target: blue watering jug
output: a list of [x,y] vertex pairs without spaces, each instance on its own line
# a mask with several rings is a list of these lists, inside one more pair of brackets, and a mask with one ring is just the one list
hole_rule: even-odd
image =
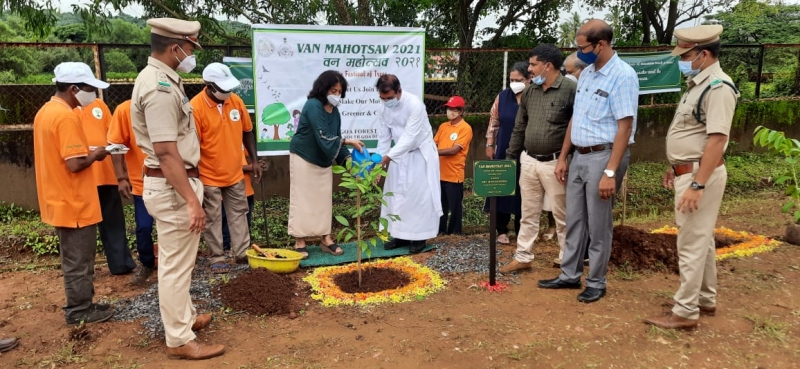
[[360,174],[371,171],[375,164],[380,163],[382,156],[376,153],[370,154],[367,148],[363,147],[363,152],[359,152],[356,148],[353,148],[351,155],[353,161],[358,163],[362,165],[367,162],[370,162],[370,164],[361,167]]

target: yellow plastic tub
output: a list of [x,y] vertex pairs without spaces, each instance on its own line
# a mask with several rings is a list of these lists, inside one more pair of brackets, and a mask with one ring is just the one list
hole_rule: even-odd
[[252,268],[265,268],[275,273],[291,273],[298,269],[303,255],[298,252],[286,249],[263,249],[264,252],[273,253],[286,257],[285,259],[269,258],[258,255],[255,250],[249,249],[245,252],[248,258],[249,266]]

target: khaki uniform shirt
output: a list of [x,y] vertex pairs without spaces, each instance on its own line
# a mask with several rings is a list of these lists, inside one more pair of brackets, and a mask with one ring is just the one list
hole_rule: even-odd
[[156,59],[149,57],[147,66],[137,76],[132,94],[131,113],[132,125],[137,144],[146,155],[144,166],[152,168],[159,168],[160,164],[153,148],[153,143],[164,142],[176,142],[179,153],[182,158],[187,169],[197,167],[200,159],[200,148],[190,102],[184,91],[181,79],[173,69]]
[[[723,72],[718,62],[716,62],[695,76],[687,80],[688,88],[683,95],[678,105],[667,135],[666,142],[667,157],[670,164],[676,165],[700,161],[709,134],[718,133],[729,136],[738,96],[735,90],[721,81],[732,82],[731,78]],[[694,114],[701,95],[708,85],[712,86],[703,98],[701,109],[702,114],[701,118],[705,118],[705,125],[696,120]]]

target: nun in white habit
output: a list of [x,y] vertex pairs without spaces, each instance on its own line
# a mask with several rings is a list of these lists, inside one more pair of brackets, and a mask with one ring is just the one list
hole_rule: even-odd
[[439,174],[439,158],[425,106],[420,98],[401,89],[399,81],[395,75],[388,74],[380,77],[376,86],[385,107],[378,114],[380,125],[378,136],[378,152],[383,155],[382,165],[386,168],[388,173],[384,186],[384,193],[390,192],[394,195],[385,197],[387,205],[381,207],[381,217],[387,218],[389,213],[400,217],[399,221],[389,221],[388,230],[394,240],[386,243],[384,247],[390,249],[407,246],[413,254],[423,251],[426,240],[436,237],[438,232],[439,219],[442,214]]

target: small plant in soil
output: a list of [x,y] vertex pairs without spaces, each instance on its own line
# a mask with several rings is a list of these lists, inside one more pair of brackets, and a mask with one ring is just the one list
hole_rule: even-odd
[[[335,218],[343,227],[337,235],[337,241],[346,243],[355,237],[357,247],[358,285],[361,286],[362,280],[362,253],[366,253],[367,257],[371,257],[371,247],[376,247],[378,238],[385,242],[388,240],[388,222],[400,220],[399,216],[392,214],[387,214],[388,219],[381,216],[376,220],[363,223],[362,218],[367,212],[387,204],[383,196],[393,196],[389,191],[385,195],[378,184],[379,179],[387,174],[383,167],[368,160],[359,163],[349,159],[344,166],[333,166],[333,173],[343,176],[339,186],[349,190],[348,197],[355,199],[355,206],[346,213],[347,217],[338,214]],[[365,230],[376,236],[364,239]]]
[[777,185],[786,185],[786,194],[790,199],[781,208],[782,212],[787,213],[792,212],[795,223],[800,223],[800,182],[798,182],[798,166],[800,166],[800,140],[787,138],[783,132],[773,130],[759,125],[754,132],[754,145],[766,148],[769,151],[784,156],[787,165],[786,172],[774,181]]

